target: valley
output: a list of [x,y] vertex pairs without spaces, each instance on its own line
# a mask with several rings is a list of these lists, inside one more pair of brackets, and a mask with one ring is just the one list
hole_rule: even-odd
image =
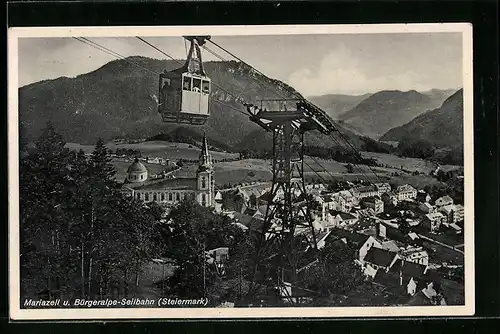
[[[401,157],[391,154],[368,152],[360,152],[364,158],[374,158],[382,166],[369,168],[365,165],[357,165],[351,173],[347,171],[346,164],[334,160],[315,157],[306,157],[304,161],[304,176],[307,181],[327,181],[333,179],[354,181],[361,178],[373,182],[379,182],[378,177],[385,180],[389,179],[395,184],[410,184],[416,187],[421,187],[440,183],[433,177],[429,176],[429,172],[436,170],[436,164],[422,159]],[[141,157],[160,158],[166,159],[166,165],[162,165],[143,161],[149,173],[156,175],[165,170],[170,171],[179,160],[183,160],[183,166],[172,174],[179,178],[195,176],[197,166],[195,162],[198,158],[200,150],[198,147],[189,144],[158,141],[145,141],[131,144],[108,142],[105,146],[114,153],[118,149],[132,149],[141,152]],[[239,154],[214,151],[210,151],[213,158],[216,186],[221,189],[230,186],[256,182],[267,182],[272,180],[271,160],[257,159],[239,159]],[[119,182],[123,182],[127,175],[126,171],[134,159],[114,157],[112,163],[116,171],[115,179]],[[83,150],[87,155],[93,151],[93,146],[67,142],[66,147],[72,150]],[[441,165],[440,168],[445,171],[463,169],[463,166],[449,165]],[[413,174],[418,171],[418,175]]]

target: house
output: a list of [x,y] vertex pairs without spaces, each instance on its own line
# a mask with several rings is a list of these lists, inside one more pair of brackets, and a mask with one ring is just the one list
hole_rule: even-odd
[[424,202],[419,204],[419,208],[422,212],[427,213],[432,213],[434,210],[433,206],[429,203],[428,202]]
[[354,225],[358,220],[358,218],[352,214],[344,212],[334,210],[330,210],[329,213],[327,220],[328,222],[328,226],[333,227]]
[[398,186],[394,192],[398,201],[400,201],[412,199],[416,199],[417,194],[417,190],[410,185],[406,184],[404,185]]
[[373,247],[382,248],[382,246],[381,242],[372,236],[367,236],[367,237],[364,243],[358,248],[358,252],[359,258],[358,256],[359,261],[363,262],[369,250]]
[[377,228],[377,236],[386,239],[392,239],[401,240],[404,236],[399,230],[399,226],[396,222],[392,221],[379,221],[376,228]]
[[384,241],[381,243],[381,247],[382,249],[397,253],[401,250],[400,249],[397,245],[395,241],[391,240],[386,240],[388,241]]
[[367,218],[374,217],[376,214],[374,210],[375,209],[369,208],[363,208],[365,209],[360,209],[355,211],[355,215],[356,213],[359,219],[363,218]]
[[379,195],[379,192],[377,188],[373,185],[368,185],[370,186],[359,186],[352,189],[351,191],[354,197],[356,197],[358,200],[363,198],[375,196]]
[[384,193],[389,192],[391,191],[391,187],[389,183],[376,183],[373,185],[377,188],[378,194],[379,196],[383,194]]
[[399,259],[397,259],[390,269],[389,271],[378,270],[376,274],[373,278],[373,283],[384,286],[387,290],[395,292],[402,292],[401,287],[406,294],[412,296],[417,293],[421,279],[425,275],[426,269],[422,266],[411,263],[407,264]]
[[453,200],[450,196],[446,195],[446,196],[441,197],[437,199],[436,198],[435,205],[436,207],[440,207],[448,205],[452,205],[453,204]]
[[327,194],[320,197],[319,202],[321,206],[321,216],[323,221],[328,221],[328,211],[333,210],[341,212],[348,212],[351,208],[351,204],[346,200],[344,196],[342,196],[338,193],[333,194]]
[[364,208],[370,208],[374,210],[375,214],[381,213],[384,212],[384,202],[378,198],[376,197],[366,197],[361,200],[361,206]]
[[[368,272],[373,272],[373,270],[379,271],[380,270],[387,272],[396,262],[399,258],[397,253],[386,250],[376,247],[371,247],[366,254],[362,262],[365,266],[369,268]],[[364,273],[367,273],[366,269]]]
[[380,271],[379,269],[373,279],[373,283],[383,286],[387,290],[392,291],[396,290],[395,293],[399,292],[398,290],[402,288],[407,294],[411,295],[415,294],[417,284],[412,277],[403,277],[398,273],[390,271],[388,272]]
[[429,203],[431,199],[431,196],[429,194],[422,190],[417,191],[416,200],[422,203]]
[[429,228],[431,232],[437,232],[440,227],[442,224],[446,224],[446,217],[442,214],[439,212],[435,212],[427,214],[423,217],[423,223],[427,225]]
[[401,250],[400,253],[399,253],[404,261],[414,263],[425,266],[427,267],[429,263],[429,256],[428,252],[421,247],[414,247],[410,246]]
[[394,266],[390,269],[396,272],[401,272],[402,275],[408,277],[412,277],[416,279],[419,279],[427,273],[428,267],[427,265],[420,264],[409,261],[407,261],[403,259],[398,259],[398,261],[393,265]]
[[328,239],[332,242],[341,242],[348,245],[357,250],[357,254],[356,258],[360,261],[363,261],[364,258],[369,249],[373,247],[377,247],[381,248],[382,245],[380,241],[372,236],[362,234],[348,231],[347,230],[336,228],[338,229],[333,229]]
[[391,191],[387,192],[386,192],[381,195],[381,198],[385,205],[388,205],[395,206],[398,204],[398,200],[395,194]]
[[438,305],[442,306],[447,305],[445,298],[442,294],[440,284],[433,279],[429,280],[424,277],[417,283],[417,291],[410,299],[405,305],[412,306],[427,306]]
[[357,204],[357,200],[349,190],[341,190],[343,191],[339,191],[337,194],[343,198],[347,204],[347,205],[351,207]]
[[438,211],[443,214],[446,218],[447,225],[448,224],[456,223],[455,222],[455,217],[454,212],[455,214],[456,209],[455,205],[451,204],[447,205],[445,205],[441,207],[439,207]]

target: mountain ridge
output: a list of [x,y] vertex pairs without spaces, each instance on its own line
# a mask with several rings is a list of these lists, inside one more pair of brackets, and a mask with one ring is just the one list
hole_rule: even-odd
[[[108,141],[116,138],[131,139],[147,139],[166,133],[172,133],[182,125],[163,123],[157,111],[156,97],[158,89],[158,78],[156,73],[177,68],[178,62],[135,56],[122,60],[113,60],[92,71],[72,78],[64,77],[33,83],[19,88],[19,121],[27,140],[32,140],[40,134],[47,121],[51,121],[56,129],[62,134],[66,141],[84,144],[94,144],[98,138]],[[187,137],[194,137],[193,131],[199,134],[206,133],[210,141],[224,144],[224,148],[231,147],[238,149],[247,144],[242,144],[249,135],[265,136],[264,131],[250,120],[239,100],[252,101],[275,98],[276,91],[286,99],[302,95],[286,84],[250,71],[237,61],[213,62],[203,63],[207,74],[220,87],[212,86],[212,96],[219,101],[210,101],[211,114],[204,126],[183,126],[188,130]],[[326,136],[314,134],[308,137],[318,144],[336,144]],[[357,145],[364,142],[350,131],[338,125],[339,130]],[[146,67],[153,72],[147,71],[137,66]],[[276,87],[272,92],[268,86]]]
[[440,107],[428,111],[416,117],[407,123],[403,125],[393,128],[384,134],[380,139],[386,141],[399,141],[405,139],[412,139],[414,140],[423,139],[440,148],[450,148],[455,149],[463,146],[463,89],[459,89],[452,95],[445,100]]
[[441,104],[442,96],[435,94],[431,96],[412,90],[407,91],[393,90],[384,90],[375,93],[363,100],[350,110],[339,115],[338,119],[356,130],[356,132],[375,139],[379,138],[390,129],[406,123],[415,117],[428,110],[433,109]]

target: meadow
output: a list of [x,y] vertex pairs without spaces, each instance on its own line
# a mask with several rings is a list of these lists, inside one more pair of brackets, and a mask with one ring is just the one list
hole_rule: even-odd
[[[118,144],[113,142],[105,143],[109,150],[115,151],[118,149],[128,149],[139,150],[143,155],[148,156],[161,157],[176,161],[180,159],[194,160],[199,158],[200,148],[189,144],[181,143],[174,143],[159,141],[148,141],[144,142],[131,144]],[[215,160],[228,159],[236,159],[240,155],[233,153],[228,153],[215,151],[211,151],[212,157]],[[78,150],[82,149],[85,153],[90,153],[94,150],[94,145],[83,145],[76,143],[67,143],[65,146],[72,150]]]
[[[304,175],[307,181],[315,181],[335,179],[352,181],[360,179],[367,179],[372,182],[391,182],[399,185],[407,183],[419,188],[429,185],[441,183],[428,174],[434,170],[436,166],[432,163],[421,159],[399,157],[394,155],[369,152],[362,152],[362,156],[376,159],[384,167],[370,167],[363,165],[356,165],[352,173],[348,173],[344,163],[318,158],[306,157],[304,161]],[[271,160],[249,159],[219,162],[223,159],[236,159],[239,155],[232,153],[211,151],[214,162],[215,180],[217,186],[250,182],[255,181],[268,181],[272,180]],[[150,156],[161,157],[175,161],[182,159],[187,160],[197,160],[200,152],[199,148],[188,144],[157,141],[151,141],[132,144],[119,144],[111,142],[106,144],[109,149],[114,151],[118,148],[140,150],[143,156]],[[185,163],[182,169],[173,174],[180,178],[196,176],[197,163]],[[131,162],[112,161],[117,171],[116,180],[122,182],[126,177],[126,171]],[[82,149],[85,153],[90,153],[94,150],[92,145],[83,145],[67,142],[66,147],[76,151]],[[159,174],[166,167],[161,165],[144,163],[150,174]],[[462,167],[460,166],[440,166],[444,171]],[[419,171],[420,175],[414,175],[405,172],[400,169],[411,171]],[[372,174],[373,169],[377,175]],[[395,171],[399,175],[394,175]]]
[[[366,158],[373,158],[377,160],[382,165],[397,169],[403,169],[428,174],[436,169],[437,165],[435,163],[421,159],[416,158],[412,158],[400,157],[396,155],[382,153],[368,152],[361,152],[361,155]],[[446,171],[463,168],[462,166],[448,165],[441,165],[440,168],[444,171]]]

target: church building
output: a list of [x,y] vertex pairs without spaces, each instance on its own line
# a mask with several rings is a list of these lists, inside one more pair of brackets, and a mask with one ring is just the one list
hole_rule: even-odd
[[127,177],[122,187],[122,191],[138,199],[148,202],[154,201],[170,205],[174,205],[182,200],[187,199],[195,200],[202,206],[209,207],[214,205],[214,181],[212,160],[208,148],[206,137],[204,135],[202,147],[199,157],[198,167],[196,171],[196,177],[192,178],[162,178],[148,179],[148,169],[137,159],[130,165],[127,171]]

